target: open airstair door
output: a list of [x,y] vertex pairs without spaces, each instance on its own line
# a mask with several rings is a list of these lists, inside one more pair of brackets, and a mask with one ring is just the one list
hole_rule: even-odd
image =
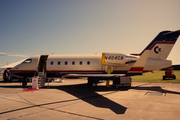
[[39,83],[39,87],[43,87],[46,81],[46,74],[47,76],[46,71],[46,63],[48,56],[49,55],[41,55],[38,65],[38,74],[39,78],[38,83]]

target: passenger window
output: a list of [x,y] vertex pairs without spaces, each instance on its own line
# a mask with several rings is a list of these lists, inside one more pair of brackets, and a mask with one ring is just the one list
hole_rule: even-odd
[[50,64],[53,65],[53,61],[52,60]]
[[62,62],[58,61],[58,65],[60,65],[60,63]]
[[82,61],[80,61],[79,64],[82,65]]
[[23,62],[24,63],[31,63],[32,61],[32,59],[28,59]]
[[69,64],[67,63],[69,62],[65,61],[65,65]]
[[90,61],[87,61],[87,65],[90,65]]
[[72,65],[75,65],[75,61],[72,61]]

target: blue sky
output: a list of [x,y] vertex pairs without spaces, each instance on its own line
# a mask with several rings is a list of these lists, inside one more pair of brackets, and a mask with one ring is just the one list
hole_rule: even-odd
[[[97,51],[100,55],[104,51],[117,51],[124,52],[128,54],[133,53],[140,53],[160,31],[167,30],[180,30],[180,0],[1,0],[0,3],[0,66],[6,65],[8,63],[12,63],[24,59],[29,56],[44,54],[51,54],[55,51],[55,54],[95,54]],[[180,57],[178,54],[180,50],[180,38],[179,38],[169,56],[168,59],[173,61],[173,64],[180,64]]]

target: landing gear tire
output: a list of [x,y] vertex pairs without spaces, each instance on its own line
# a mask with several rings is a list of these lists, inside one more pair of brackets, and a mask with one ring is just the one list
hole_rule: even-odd
[[93,88],[97,86],[97,83],[94,83],[90,81],[88,81],[87,85],[88,87],[92,87]]
[[89,82],[87,85],[92,88],[94,88],[98,85],[94,83],[89,84]]
[[27,86],[27,82],[22,82],[22,86],[24,87]]
[[23,78],[22,81],[22,87],[23,87],[27,86],[27,82],[26,78]]
[[173,75],[173,79],[176,79],[176,77],[177,76]]
[[88,77],[88,83],[87,84],[88,86],[93,88],[97,86],[99,80],[95,78],[91,77]]

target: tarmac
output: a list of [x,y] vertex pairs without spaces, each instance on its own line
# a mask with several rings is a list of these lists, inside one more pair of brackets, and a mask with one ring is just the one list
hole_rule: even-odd
[[0,119],[3,120],[43,120],[72,120],[76,119],[81,120],[91,120],[95,119],[100,120],[116,120],[114,119],[128,120],[180,120],[180,84],[168,83],[158,83],[136,82],[132,82],[132,87],[128,89],[126,88],[106,88],[104,83],[100,83],[96,88],[90,88],[86,86],[87,80],[83,79],[65,79],[63,83],[56,82],[52,83],[46,83],[44,88],[38,90],[32,91],[22,91],[32,87],[30,82],[26,88],[22,88],[21,83],[16,82],[12,83],[4,83],[1,78],[0,83]]

